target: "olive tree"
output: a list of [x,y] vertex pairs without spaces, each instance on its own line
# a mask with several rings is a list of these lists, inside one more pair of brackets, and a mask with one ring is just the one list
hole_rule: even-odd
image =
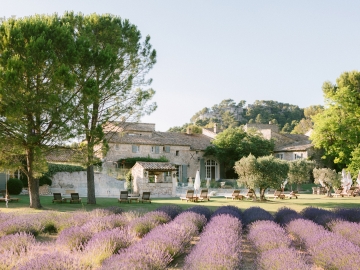
[[260,189],[260,200],[265,200],[265,192],[267,188],[279,188],[288,175],[289,167],[288,162],[278,159],[271,155],[257,158],[250,154],[249,156],[241,158],[240,160],[236,162],[234,168],[239,177],[239,182],[245,184],[249,188],[253,189],[258,188]]
[[289,169],[288,178],[289,184],[293,184],[297,185],[297,189],[299,189],[299,185],[303,183],[306,183],[309,179],[310,173],[313,169],[315,165],[313,161],[309,161],[304,159],[297,159],[299,160],[290,161],[289,164]]
[[314,183],[319,184],[327,190],[327,195],[328,197],[332,197],[331,193],[331,189],[333,188],[337,188],[341,186],[341,175],[340,175],[335,171],[337,170],[332,170],[328,168],[314,168],[313,170],[313,174],[315,179]]

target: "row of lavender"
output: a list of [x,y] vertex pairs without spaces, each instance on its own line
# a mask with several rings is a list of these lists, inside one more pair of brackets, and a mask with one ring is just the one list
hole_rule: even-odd
[[[257,266],[261,269],[277,269],[281,268],[296,269],[311,267],[293,246],[295,241],[290,241],[288,236],[295,237],[296,242],[301,242],[308,251],[313,262],[324,267],[343,269],[354,269],[351,264],[343,265],[350,258],[354,265],[359,265],[358,261],[352,258],[351,252],[345,252],[341,259],[327,260],[330,258],[320,254],[331,254],[325,248],[322,253],[312,251],[319,249],[308,238],[292,228],[301,228],[296,222],[305,222],[304,228],[320,228],[331,236],[336,234],[335,238],[348,249],[358,252],[359,238],[355,232],[359,230],[359,223],[350,221],[360,221],[360,211],[356,209],[342,209],[331,211],[310,207],[303,210],[300,214],[290,209],[284,208],[279,210],[274,217],[266,211],[258,207],[252,207],[241,213],[239,209],[231,206],[221,207],[211,215],[211,211],[203,206],[194,207],[183,213],[179,207],[170,206],[142,215],[136,212],[124,213],[118,208],[61,215],[51,212],[43,214],[22,216],[0,214],[0,254],[0,269],[96,269],[100,267],[104,269],[165,269],[169,263],[184,252],[193,238],[199,234],[206,222],[211,219],[200,236],[200,240],[186,258],[185,263],[186,269],[239,269],[241,264],[241,247],[242,227],[249,231],[248,237],[258,252]],[[48,231],[60,231],[57,240],[52,243],[38,243],[33,236]],[[312,227],[306,222],[310,222],[319,227]],[[319,234],[319,230],[314,229],[314,234]],[[291,257],[292,264],[287,263]],[[279,260],[281,254],[284,259]],[[281,226],[286,228],[287,232]]]

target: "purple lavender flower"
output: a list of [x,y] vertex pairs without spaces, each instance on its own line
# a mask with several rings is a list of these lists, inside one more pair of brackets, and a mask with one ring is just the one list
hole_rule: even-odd
[[161,211],[166,213],[167,214],[173,219],[184,210],[179,206],[177,205],[165,205],[156,209],[156,211]]
[[92,236],[92,233],[88,230],[82,227],[72,227],[64,230],[60,233],[56,241],[57,244],[63,245],[67,247],[71,250],[76,250],[83,249],[83,246],[89,241]]
[[246,226],[247,226],[253,222],[260,220],[268,220],[273,221],[274,219],[274,217],[267,211],[259,207],[250,207],[243,212],[243,225]]
[[205,216],[207,220],[209,220],[212,214],[212,212],[208,207],[202,206],[195,206],[191,207],[184,211],[188,211],[197,213]]
[[360,222],[360,208],[349,208],[351,209],[343,208],[340,208],[333,210],[333,212],[342,219],[345,220],[352,222]]
[[305,258],[296,250],[292,248],[280,247],[282,248],[273,249],[263,252],[258,255],[257,262],[258,269],[263,270],[275,270],[282,269],[293,270],[297,270],[301,269],[304,270],[308,270],[313,269],[311,265],[307,264]]
[[241,253],[241,239],[242,225],[240,220],[236,217],[226,214],[218,214],[212,217],[210,222],[206,226],[203,232],[200,236],[200,240],[185,260],[185,265],[184,269],[240,269]]
[[154,228],[159,225],[163,223],[169,222],[171,219],[165,212],[157,211],[147,212],[143,217],[134,220],[130,222],[129,227],[135,232],[137,236],[142,237]]
[[234,206],[228,205],[229,206],[224,206],[220,207],[214,211],[212,217],[214,217],[218,215],[227,214],[231,215],[239,219],[240,221],[242,218],[242,214],[240,209]]
[[284,229],[274,222],[274,221],[263,220],[257,221],[252,223],[249,227],[248,239],[251,241],[257,250],[257,251],[262,252],[274,249],[281,248],[287,248],[291,245],[291,241]]
[[360,246],[360,233],[359,235],[360,229],[360,225],[359,223],[346,221],[340,220],[336,220],[328,224],[331,231],[335,233],[336,234],[340,235],[347,240],[359,246]]
[[275,216],[274,221],[281,225],[282,226],[284,226],[294,219],[303,218],[300,214],[296,212],[296,211],[286,207],[283,207],[279,209],[278,210],[275,214]]
[[31,234],[30,234],[22,232],[16,234],[8,235],[4,236],[0,238],[0,253],[2,253],[5,251],[9,251],[13,253],[19,254],[22,252],[26,252],[29,248],[30,246],[34,245],[36,241],[34,236]]

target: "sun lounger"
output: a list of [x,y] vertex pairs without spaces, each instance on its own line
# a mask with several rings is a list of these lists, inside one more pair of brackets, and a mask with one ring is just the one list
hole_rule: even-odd
[[187,202],[190,201],[197,201],[197,197],[195,196],[194,195],[194,190],[187,190],[186,196],[183,196],[179,198],[183,201],[184,200],[186,200]]
[[208,202],[210,199],[210,197],[208,195],[208,189],[203,189],[203,191],[202,189],[198,198],[198,200],[203,201],[207,200]]
[[297,200],[298,196],[300,196],[298,193],[298,191],[291,191],[290,194],[287,194],[286,197],[290,199],[294,198],[294,196]]
[[81,203],[81,198],[79,197],[79,193],[71,193],[70,203]]
[[227,199],[238,200],[242,200],[244,196],[242,195],[240,195],[240,190],[234,190],[232,194],[230,195],[226,195],[225,198]]
[[142,202],[140,203],[147,202],[151,203],[150,194],[150,192],[143,192],[142,197],[138,200]]
[[119,203],[124,202],[125,202],[129,203],[128,192],[129,191],[120,191],[120,198],[118,200]]

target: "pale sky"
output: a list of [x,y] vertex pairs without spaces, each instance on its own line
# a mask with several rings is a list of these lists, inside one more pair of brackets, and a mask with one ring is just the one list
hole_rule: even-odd
[[21,17],[37,14],[61,14],[65,11],[80,12],[84,14],[96,13],[100,14],[109,13],[119,16],[138,26],[143,36],[151,35],[151,43],[157,52],[157,63],[147,77],[153,79],[152,87],[157,92],[153,100],[158,103],[158,109],[152,114],[141,119],[142,123],[156,123],[156,130],[165,131],[174,126],[180,126],[188,122],[195,113],[205,107],[211,107],[225,99],[232,99],[236,102],[245,99],[249,105],[256,100],[270,100],[297,105],[302,108],[324,103],[321,87],[325,80],[335,83],[341,72],[359,70],[360,60],[360,1],[353,0],[285,0],[281,1],[263,0],[180,0],[70,0],[0,0],[0,17],[9,17],[13,15]]

